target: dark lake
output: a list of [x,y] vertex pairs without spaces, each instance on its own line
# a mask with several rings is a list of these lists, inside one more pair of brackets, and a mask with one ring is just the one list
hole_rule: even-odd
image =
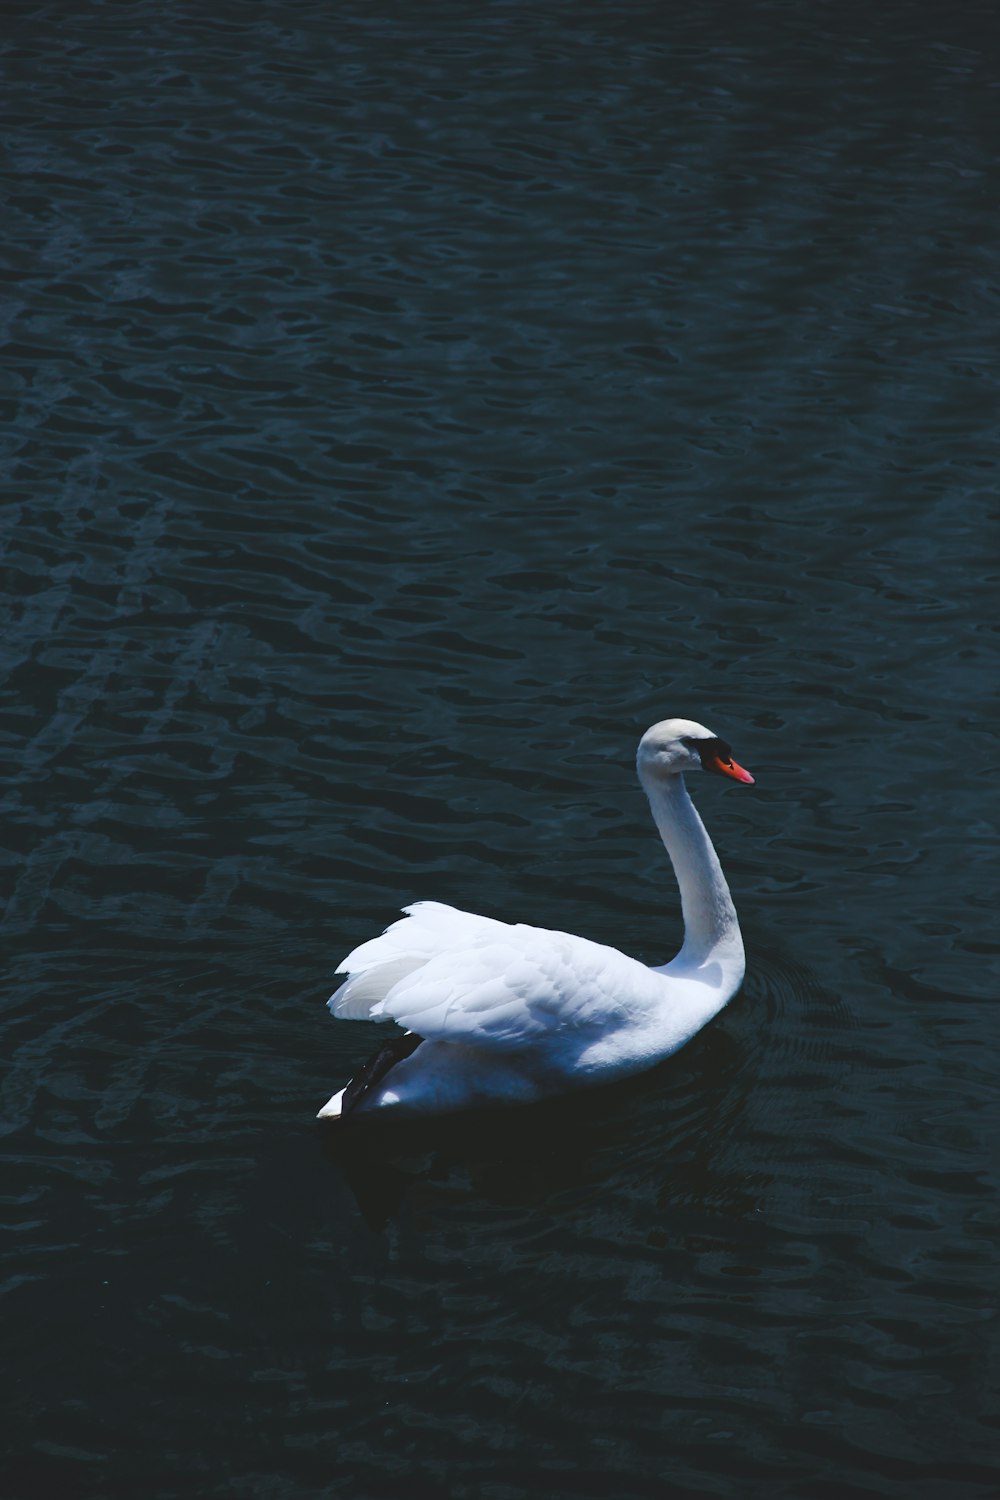
[[[8,1500],[206,1496],[229,1500],[743,1500],[985,1500],[1000,1493],[998,1357],[998,933],[1000,290],[998,23],[993,5],[554,3],[15,3],[3,23],[2,863],[3,1401],[0,1492]],[[419,897],[579,933],[662,964],[681,937],[676,889],[633,769],[646,725],[677,714],[707,723],[758,778],[752,790],[701,777],[692,789],[727,872],[749,952],[745,989],[684,1051],[639,1080],[526,1110],[372,1130],[338,1146],[313,1115],[383,1035],[326,1014],[338,960]]]

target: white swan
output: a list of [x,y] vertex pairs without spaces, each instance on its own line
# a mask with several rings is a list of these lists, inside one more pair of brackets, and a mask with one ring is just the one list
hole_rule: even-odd
[[687,791],[683,773],[704,769],[750,784],[754,778],[733,760],[730,747],[700,724],[673,718],[650,727],[639,744],[636,767],[680,887],[685,933],[681,952],[665,966],[650,968],[612,948],[569,934],[486,918],[434,902],[417,902],[381,936],[354,949],[340,967],[349,976],[327,1003],[335,1017],[397,1022],[407,1033],[396,1036],[319,1111],[321,1120],[385,1111],[434,1113],[487,1104],[522,1103],[647,1069],[688,1042],[737,992],[745,971],[744,947],[736,914],[716,853]]

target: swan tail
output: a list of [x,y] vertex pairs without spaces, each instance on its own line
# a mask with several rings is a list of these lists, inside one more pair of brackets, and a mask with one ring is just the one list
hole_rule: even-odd
[[332,1096],[317,1114],[317,1119],[333,1120],[341,1118],[342,1112],[342,1104],[345,1088],[341,1090]]
[[392,1038],[380,1047],[345,1087],[333,1096],[318,1113],[317,1118],[326,1120],[345,1119],[350,1116],[362,1101],[376,1088],[395,1065],[412,1054],[424,1039],[412,1031]]

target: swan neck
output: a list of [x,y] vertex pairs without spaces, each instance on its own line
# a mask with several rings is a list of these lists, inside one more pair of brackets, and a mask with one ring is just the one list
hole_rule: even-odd
[[683,775],[645,776],[640,774],[656,824],[671,861],[680,891],[685,933],[680,959],[698,965],[723,948],[734,961],[743,963],[743,944],[736,913],[720,863],[703,823],[688,793]]

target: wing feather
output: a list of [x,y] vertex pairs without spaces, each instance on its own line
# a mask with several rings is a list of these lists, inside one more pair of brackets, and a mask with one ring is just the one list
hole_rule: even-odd
[[469,923],[442,924],[438,931],[454,940],[387,986],[384,996],[370,1007],[371,1020],[391,1019],[426,1038],[512,1050],[571,1032],[603,1033],[612,1028],[644,1021],[661,997],[656,979],[646,967],[610,948],[571,935],[522,925],[511,925],[473,917]]
[[584,1032],[604,1033],[617,1027],[642,1024],[663,1000],[657,977],[643,965],[613,949],[570,934],[486,918],[434,902],[413,904],[382,936],[362,944],[348,955],[341,968],[350,976],[328,1003],[338,1017],[393,1021],[425,1038],[509,1051],[572,1034],[578,1042]]
[[474,936],[505,927],[502,922],[464,912],[441,903],[425,901],[404,908],[405,916],[395,922],[379,937],[367,941],[350,952],[340,964],[338,972],[347,974],[348,978],[331,997],[328,1003],[331,1013],[342,1019],[392,1020],[392,1015],[376,1008],[399,980],[421,967],[437,953],[462,946]]

